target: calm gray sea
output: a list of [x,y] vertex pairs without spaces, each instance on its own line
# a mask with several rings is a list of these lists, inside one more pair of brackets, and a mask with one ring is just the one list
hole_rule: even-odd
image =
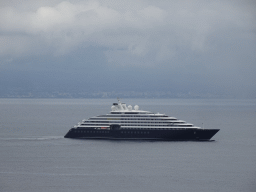
[[216,141],[206,142],[173,142],[151,141],[125,141],[64,139],[63,137],[70,127],[85,118],[108,113],[115,99],[0,99],[0,191],[7,192],[78,192],[82,191],[91,192],[101,191],[108,192],[157,192],[178,191],[189,192],[198,191],[217,192],[215,191],[256,192],[256,100],[218,100],[208,99],[204,100],[190,99],[122,99],[126,104],[139,105],[140,109],[163,113],[205,128],[217,128],[222,129],[212,138]]

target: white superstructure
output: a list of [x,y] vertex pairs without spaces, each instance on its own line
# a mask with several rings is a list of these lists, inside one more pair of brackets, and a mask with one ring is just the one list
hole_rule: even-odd
[[140,110],[138,104],[133,107],[131,105],[127,106],[123,103],[121,103],[118,99],[118,103],[114,103],[109,114],[92,117],[87,120],[84,120],[73,127],[75,128],[84,129],[82,128],[89,129],[109,129],[110,125],[117,124],[121,126],[121,129],[178,129],[187,129],[189,128],[198,129],[201,127],[196,127],[191,124],[185,122],[174,117],[170,117],[164,114],[157,113],[153,113],[149,111]]

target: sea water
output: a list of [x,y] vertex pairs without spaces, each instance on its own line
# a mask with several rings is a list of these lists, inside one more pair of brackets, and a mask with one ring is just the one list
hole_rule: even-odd
[[115,99],[0,99],[0,191],[7,192],[19,191],[34,192],[56,192],[81,191],[92,192],[96,191],[113,192],[130,192],[203,191],[231,191],[256,192],[256,100],[174,99],[123,99],[122,102],[133,105],[139,105],[140,109],[163,113],[184,120],[197,126],[212,129],[221,129],[209,142],[194,142],[132,141],[67,139],[63,137],[70,128],[81,120],[94,116],[108,113]]

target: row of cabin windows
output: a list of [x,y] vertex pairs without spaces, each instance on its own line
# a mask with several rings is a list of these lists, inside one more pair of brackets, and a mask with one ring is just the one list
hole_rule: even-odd
[[[106,115],[101,115],[98,117],[103,117],[101,116],[106,117],[106,116],[109,117],[136,117],[140,116],[141,117],[145,117],[154,116],[154,113],[142,113],[144,114],[140,113],[141,114],[137,113],[129,113],[129,116],[128,114],[127,116],[128,113],[116,112],[118,113],[113,113]],[[169,117],[166,115],[157,115],[163,117]],[[120,115],[115,115],[117,114],[122,114]]]
[[[127,134],[125,133],[130,134],[149,134],[149,131],[121,131],[121,134]],[[91,131],[85,130],[87,131],[81,130],[75,130],[76,133],[109,133],[109,131]]]
[[[75,132],[79,132],[84,133],[82,132],[87,133],[109,133],[108,129],[107,131],[105,130],[97,130],[96,131],[98,131],[100,132],[95,132],[95,131],[95,130],[83,130],[81,129],[79,130],[74,130]],[[184,128],[149,128],[151,129],[146,129],[147,130],[184,130]],[[129,131],[135,131],[136,133],[136,130],[146,130],[144,129],[146,128],[122,128],[122,130]]]
[[[107,115],[101,115],[97,117],[152,117],[150,116],[159,117],[169,117],[166,115],[157,115],[153,113],[143,113],[147,115],[143,115],[141,114],[135,113],[128,115],[127,116],[127,112],[126,115],[111,115],[113,114]],[[115,113],[118,114],[122,114],[120,113]]]
[[[151,122],[158,123],[163,123],[170,122],[169,120],[160,120],[159,122],[159,119],[131,119],[133,120],[127,119],[122,119],[124,120],[116,119],[110,120],[102,119],[104,120],[96,119],[98,120],[89,121],[91,120],[85,121],[82,122],[102,122],[102,123],[106,122],[104,123],[113,122],[111,121],[116,122],[123,122],[127,123],[127,122],[131,123],[129,122],[134,123],[153,123]],[[171,122],[173,123],[181,123],[184,121],[173,121],[175,122]]]
[[[150,129],[146,129],[147,130],[184,130],[184,128],[148,128]],[[121,128],[124,130],[146,130],[144,129],[146,128]]]
[[[76,130],[73,132],[78,133],[106,133],[104,134],[109,133],[109,131],[103,130],[96,130],[98,131],[92,130],[94,131],[90,130]],[[121,131],[121,134],[127,134],[125,133],[130,134],[148,134],[151,132],[147,131],[137,131],[128,130],[124,131]],[[179,129],[172,129],[175,130],[181,130]]]
[[[130,124],[121,124],[121,126],[137,126],[150,127],[154,127],[155,125],[156,124],[149,124],[151,125],[145,124],[146,125],[142,124],[136,124],[138,125]],[[192,125],[182,125],[172,124],[168,124],[166,125],[157,125],[159,127],[173,126],[178,127],[192,127]],[[80,124],[83,125],[98,126],[108,126],[108,124]]]
[[184,122],[171,122],[155,121],[85,121],[84,123],[83,121],[83,125],[85,123],[126,123],[141,124],[167,124],[182,123],[186,123]]
[[[116,120],[114,119],[119,120],[164,120],[162,121],[169,120],[178,120],[174,118],[170,119],[166,119],[152,118],[118,118],[110,117],[112,118],[109,117],[108,119],[111,119]],[[108,120],[105,118],[90,118],[87,120]]]
[[[135,122],[112,122],[113,125],[114,124],[129,125],[127,124],[132,125],[150,125],[150,127],[153,123],[153,125],[155,124],[159,126],[164,125],[183,125],[185,124],[170,123],[164,122],[166,123],[160,122],[162,123],[154,122],[149,123],[145,122],[139,122],[141,123]],[[110,123],[106,122],[90,122],[86,123],[81,123],[81,125],[107,125],[112,124],[109,122]]]
[[[149,115],[101,115],[96,117],[112,117],[110,118],[115,117],[152,117]],[[164,116],[155,116],[158,117],[166,117]]]
[[125,133],[130,134],[148,134],[151,132],[145,131],[121,131],[121,134],[127,134]]
[[90,130],[91,131],[87,130],[76,130],[73,132],[80,133],[109,133],[109,131],[105,131],[104,129],[104,131],[102,130],[98,131],[100,130],[95,131],[94,129],[94,131]]

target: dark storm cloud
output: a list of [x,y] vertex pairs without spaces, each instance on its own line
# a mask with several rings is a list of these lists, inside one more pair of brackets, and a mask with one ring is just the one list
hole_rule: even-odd
[[[72,73],[78,69],[87,69],[93,73],[110,70],[108,76],[113,73],[124,74],[124,69],[135,74],[133,78],[145,84],[149,81],[153,84],[157,80],[161,82],[171,82],[186,89],[190,88],[201,92],[200,88],[223,92],[227,91],[233,94],[243,93],[251,96],[256,93],[251,90],[256,90],[254,73],[256,69],[255,62],[256,41],[255,12],[255,3],[251,1],[207,1],[203,0],[185,1],[113,1],[56,1],[8,1],[0,3],[0,63],[1,71],[11,68],[36,69],[48,69],[51,63],[51,69],[65,68]],[[40,58],[40,62],[36,62],[36,58],[42,57],[57,58],[64,57],[71,62],[68,64],[62,60],[52,59],[56,62],[43,62]],[[88,62],[89,55],[97,55],[101,58],[99,63]],[[163,85],[163,90],[169,90],[168,85]],[[29,62],[21,62],[30,58],[35,58]],[[123,78],[123,82],[129,81],[129,74],[127,79]],[[93,47],[93,52],[87,53]],[[85,54],[79,54],[84,50]]]
[[[143,57],[154,54],[154,62],[169,61],[175,55],[177,47],[181,49],[185,48],[189,48],[190,50],[202,52],[211,48],[211,45],[207,44],[209,37],[223,30],[231,30],[236,32],[231,33],[231,38],[240,38],[253,32],[253,24],[255,16],[239,4],[235,2],[221,1],[210,2],[202,1],[177,1],[157,3],[148,1],[129,1],[129,3],[124,3],[113,1],[54,1],[56,3],[42,4],[38,0],[38,7],[36,7],[36,1],[30,6],[31,2],[23,1],[23,8],[25,4],[34,9],[27,9],[17,7],[14,0],[13,4],[9,4],[1,8],[1,38],[1,55],[10,54],[10,55],[29,54],[34,54],[38,53],[38,49],[44,54],[54,51],[54,54],[62,54],[67,53],[81,43],[107,47],[111,50],[105,52],[110,61],[115,60],[119,61],[119,55],[126,55],[130,57]],[[39,47],[35,52],[33,51],[35,46]],[[52,51],[45,51],[47,49]]]

